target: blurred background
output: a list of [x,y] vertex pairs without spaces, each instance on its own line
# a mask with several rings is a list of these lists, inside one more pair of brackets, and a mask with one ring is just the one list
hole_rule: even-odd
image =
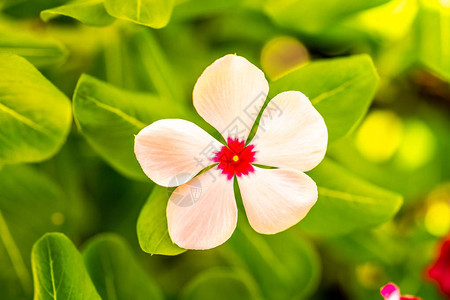
[[[68,3],[64,0],[0,0],[0,52],[14,53],[26,58],[71,100],[81,74],[85,73],[130,94],[152,94],[169,100],[158,109],[158,118],[165,118],[167,106],[180,106],[187,117],[204,125],[194,113],[191,95],[195,82],[203,70],[216,59],[230,53],[243,56],[263,70],[269,80],[275,80],[290,71],[315,61],[365,53],[372,58],[379,76],[378,86],[368,113],[349,134],[329,145],[328,157],[346,168],[351,174],[375,185],[403,196],[403,205],[393,219],[379,226],[356,228],[350,232],[326,235],[294,228],[275,236],[260,236],[240,223],[242,228],[224,245],[210,251],[189,251],[176,256],[151,255],[141,250],[136,232],[138,216],[154,186],[149,180],[138,180],[114,163],[114,155],[95,143],[95,133],[80,132],[80,124],[74,124],[63,148],[50,159],[34,164],[5,165],[0,172],[0,299],[31,299],[33,294],[30,259],[31,247],[44,233],[52,231],[64,232],[80,250],[86,241],[100,233],[111,232],[121,236],[161,299],[380,299],[379,288],[388,282],[395,282],[404,293],[419,296],[426,300],[449,299],[428,276],[428,268],[437,260],[440,244],[450,232],[450,2],[446,0],[326,0],[321,1],[305,0],[176,0],[167,26],[158,29],[111,17],[104,10],[102,1],[91,1],[96,7],[94,16],[86,16],[75,10],[53,9]],[[23,259],[23,269],[18,272],[14,265],[17,255]],[[13,238],[16,255],[8,250]]]

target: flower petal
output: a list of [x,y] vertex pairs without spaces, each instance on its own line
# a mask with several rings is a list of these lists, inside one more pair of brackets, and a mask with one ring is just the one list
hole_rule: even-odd
[[251,128],[267,96],[269,88],[268,83],[264,76],[263,72],[244,58],[236,55],[226,55],[207,67],[199,78],[194,88],[193,95],[193,104],[197,111],[204,119],[218,130],[223,135],[226,140],[229,137],[236,137],[242,140],[247,138]]
[[299,92],[293,91],[287,91],[279,94],[273,98],[263,112],[257,132],[251,144],[255,145],[256,157],[256,163],[269,166],[294,168],[300,171],[307,171],[318,165],[325,155],[328,137],[326,125],[322,117],[312,105],[306,96]]
[[163,119],[155,122],[141,130],[135,139],[135,154],[144,172],[148,177],[159,185],[168,187],[177,186],[188,181],[205,168],[213,164],[212,159],[214,152],[219,151],[222,145],[205,131],[191,122],[179,119]]
[[316,202],[318,195],[317,187],[314,181],[307,175],[299,171],[292,169],[263,169],[258,167],[254,167],[255,171],[247,176],[238,177],[238,182],[243,202],[247,216],[251,226],[259,233],[272,234],[282,231],[294,225],[304,218],[310,209]]
[[169,200],[167,211],[167,215],[169,234],[173,242],[179,246],[186,249],[195,249],[199,250],[208,249],[218,246],[225,242],[232,235],[237,223],[237,209],[233,187],[233,180],[227,180],[226,176],[221,174],[215,166],[214,168],[203,173],[193,179],[189,182],[176,188]]
[[382,296],[383,296],[385,300],[400,300],[400,291],[398,287],[394,284],[393,283],[389,283],[387,284],[381,288],[380,292]]

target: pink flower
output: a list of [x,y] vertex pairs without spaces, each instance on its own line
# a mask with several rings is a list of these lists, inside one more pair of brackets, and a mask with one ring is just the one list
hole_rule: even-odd
[[449,235],[445,241],[442,244],[439,255],[435,263],[431,267],[428,271],[429,277],[435,280],[439,286],[442,293],[449,297],[450,297],[450,236]]
[[385,300],[421,300],[420,298],[412,296],[407,295],[403,296],[401,296],[399,288],[394,284],[393,283],[389,283],[387,284],[381,288],[380,292],[382,296],[383,296]]
[[[256,135],[251,141],[247,141],[251,129],[268,93],[269,87],[262,71],[243,58],[235,55],[226,55],[207,67],[196,83],[193,93],[193,104],[198,113],[225,137],[228,145],[223,145],[195,124],[181,119],[167,119],[156,121],[139,132],[135,141],[135,154],[145,174],[157,184],[168,187],[178,186],[170,197],[167,209],[168,228],[171,239],[181,247],[189,249],[210,249],[223,243],[232,235],[237,223],[237,208],[233,187],[233,183],[236,176],[246,213],[251,226],[259,233],[272,234],[285,230],[299,222],[316,202],[318,194],[315,182],[303,172],[310,170],[320,163],[325,154],[327,145],[327,130],[323,119],[304,94],[296,91],[283,92],[273,98],[263,112]],[[272,169],[259,167],[255,164],[273,167]],[[213,165],[207,172],[199,173],[204,169]]]

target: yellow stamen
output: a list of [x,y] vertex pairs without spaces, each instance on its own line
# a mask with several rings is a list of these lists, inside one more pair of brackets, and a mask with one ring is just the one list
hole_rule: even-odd
[[236,155],[234,155],[232,159],[233,159],[234,162],[237,162],[239,159],[240,158]]

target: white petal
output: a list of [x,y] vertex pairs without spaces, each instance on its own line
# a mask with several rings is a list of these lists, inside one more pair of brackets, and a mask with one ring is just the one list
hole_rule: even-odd
[[245,176],[238,177],[238,181],[241,194],[246,213],[250,224],[257,232],[265,234],[273,234],[284,230],[294,225],[304,218],[310,209],[316,202],[318,195],[317,187],[314,181],[304,173],[293,169],[264,169],[255,167],[255,172]]
[[328,137],[326,125],[322,117],[312,105],[306,96],[299,92],[293,91],[280,93],[271,100],[261,116],[260,124],[257,132],[251,144],[255,145],[256,157],[255,163],[268,166],[293,168],[302,171],[307,171],[313,168],[320,163],[326,152]]
[[198,80],[194,88],[193,95],[193,104],[197,111],[204,119],[218,130],[226,139],[229,137],[237,137],[241,139],[246,139],[255,120],[266,98],[269,88],[268,83],[264,76],[263,72],[244,58],[236,55],[226,55],[207,67]]
[[233,187],[233,180],[228,180],[225,175],[221,174],[217,167],[214,168],[196,177],[189,182],[176,188],[170,198],[167,209],[167,215],[169,234],[173,242],[179,246],[186,249],[196,249],[200,250],[213,248],[222,244],[232,235],[237,223],[237,209]]
[[135,154],[145,174],[152,180],[159,185],[168,187],[177,186],[188,181],[205,168],[213,164],[211,160],[215,151],[219,151],[222,145],[206,132],[195,124],[191,122],[179,119],[163,119],[155,122],[141,130],[135,139]]

